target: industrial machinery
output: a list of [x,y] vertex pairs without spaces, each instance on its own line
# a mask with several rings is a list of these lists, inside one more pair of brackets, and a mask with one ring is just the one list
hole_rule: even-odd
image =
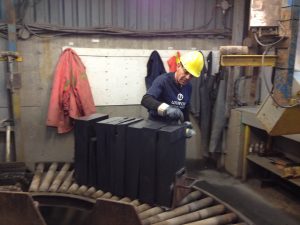
[[267,79],[271,80],[271,77],[266,78],[267,74],[264,74],[264,68],[262,68],[262,75],[265,81],[266,88],[269,94],[257,113],[258,120],[262,123],[269,134],[274,136],[278,135],[293,134],[300,133],[300,128],[299,126],[300,120],[299,71],[299,53],[300,49],[299,42],[299,7],[297,1],[280,1],[282,0],[270,1],[252,0],[251,4],[249,30],[253,33],[255,39],[259,46],[264,52],[264,56],[262,62],[266,59],[267,53],[273,49],[277,54],[276,64],[273,71],[273,81],[272,88],[268,86]]
[[199,188],[194,184],[187,186],[178,185],[177,191],[187,191],[185,197],[178,202],[177,206],[172,209],[167,209],[161,206],[153,204],[148,204],[135,198],[123,197],[97,189],[93,186],[79,185],[74,178],[74,167],[68,163],[39,163],[36,167],[35,174],[28,192],[6,192],[0,191],[0,205],[7,207],[0,207],[1,224],[19,225],[17,224],[52,225],[56,224],[65,225],[86,225],[90,224],[95,225],[136,225],[157,224],[161,225],[178,224],[200,224],[205,225],[212,224],[230,224],[251,225],[253,223],[239,212],[227,204],[216,197]]
[[196,186],[197,181],[186,176],[184,172],[185,150],[185,143],[190,127],[185,124],[171,124],[128,117],[109,117],[105,114],[95,114],[90,116],[78,118],[75,124],[75,163],[37,163],[33,177],[29,185],[21,190],[12,189],[8,192],[0,192],[0,205],[9,207],[0,207],[1,225],[2,221],[7,225],[16,225],[30,220],[30,224],[41,225],[52,225],[56,224],[65,225],[112,225],[181,224],[246,224],[253,224],[250,220],[224,202]]

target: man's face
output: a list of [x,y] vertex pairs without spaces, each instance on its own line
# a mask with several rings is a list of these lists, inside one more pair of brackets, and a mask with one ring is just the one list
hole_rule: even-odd
[[181,63],[178,63],[177,65],[177,69],[175,78],[178,84],[179,83],[181,85],[186,85],[193,77],[193,75],[192,75],[185,69]]

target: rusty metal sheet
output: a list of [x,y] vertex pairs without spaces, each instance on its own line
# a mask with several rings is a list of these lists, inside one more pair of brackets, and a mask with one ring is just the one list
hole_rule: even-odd
[[86,224],[91,225],[141,225],[141,221],[139,219],[136,211],[133,205],[127,203],[114,201],[110,200],[100,199],[98,199],[94,208],[90,216],[90,221]]
[[44,220],[34,202],[32,198],[28,193],[16,192],[0,192],[0,225],[21,225],[19,224],[26,225],[46,225]]

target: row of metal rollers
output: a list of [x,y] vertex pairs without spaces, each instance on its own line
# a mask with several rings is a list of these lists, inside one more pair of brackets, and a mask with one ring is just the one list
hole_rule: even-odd
[[189,225],[227,225],[231,224],[240,225],[244,225],[247,223],[232,223],[238,219],[236,214],[229,212],[224,205],[215,202],[213,198],[205,196],[198,190],[192,192],[182,200],[178,207],[172,210],[166,211],[160,207],[153,207],[147,204],[143,204],[136,200],[132,200],[126,197],[120,199],[118,196],[114,196],[109,192],[103,192],[102,190],[98,190],[94,187],[88,187],[84,185],[80,186],[74,182],[73,176],[74,170],[70,171],[69,170],[71,166],[70,163],[65,163],[57,174],[58,163],[52,163],[44,177],[45,163],[39,163],[36,168],[32,182],[29,189],[29,192],[42,192],[63,193],[83,196],[95,199],[101,198],[104,199],[108,199],[132,204],[135,208],[143,225],[148,225],[152,224],[157,225],[180,225],[184,224]]

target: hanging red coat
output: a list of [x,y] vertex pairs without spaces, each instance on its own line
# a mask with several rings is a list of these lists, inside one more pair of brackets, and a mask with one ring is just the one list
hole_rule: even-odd
[[71,130],[73,126],[74,119],[83,116],[87,116],[96,112],[96,110],[92,94],[86,73],[85,67],[78,55],[71,49],[69,48],[64,50],[60,56],[58,63],[56,67],[55,75],[49,104],[47,120],[46,125],[57,127],[59,133],[65,133]]
[[177,53],[170,58],[169,58],[167,62],[169,67],[169,72],[176,72],[177,68],[177,65],[180,61],[180,52],[177,52]]

